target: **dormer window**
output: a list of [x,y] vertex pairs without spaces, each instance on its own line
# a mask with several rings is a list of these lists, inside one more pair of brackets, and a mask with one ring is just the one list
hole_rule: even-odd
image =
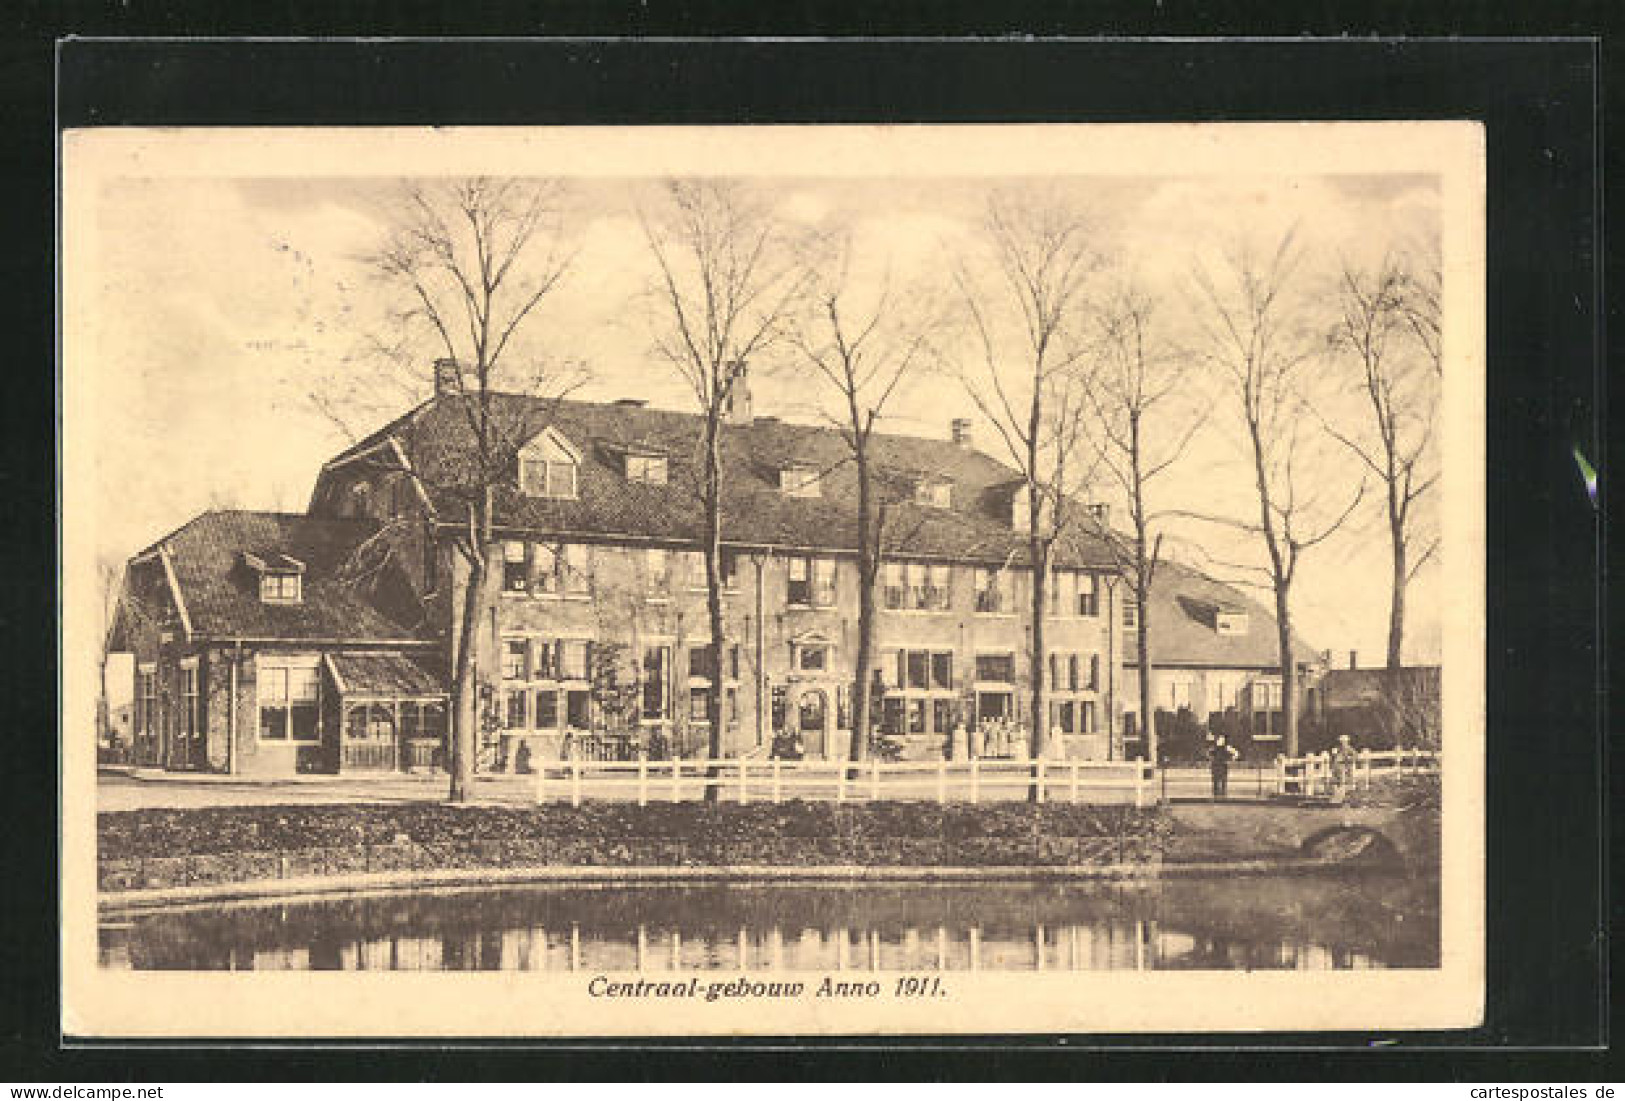
[[[1030,528],[1032,512],[1032,503],[1033,494],[1030,486],[1022,485],[1016,488],[1011,497],[1010,510],[1011,525],[1014,530],[1026,532]],[[1050,500],[1040,486],[1038,493],[1041,503],[1039,521],[1041,527],[1049,527],[1053,516],[1053,511]]]
[[557,499],[575,499],[579,496],[578,474],[581,458],[579,453],[556,429],[548,428],[539,434],[522,448],[519,455],[519,484],[521,492],[528,496]]
[[288,555],[277,553],[265,556],[244,552],[243,559],[246,566],[258,575],[261,601],[267,604],[297,604],[302,602],[302,580],[304,564]]
[[916,483],[914,497],[915,503],[930,507],[946,509],[951,507],[952,495],[952,483],[943,479],[924,479]]
[[625,458],[625,476],[629,482],[653,485],[666,485],[668,480],[668,459],[662,455],[628,453]]
[[779,488],[786,496],[802,498],[817,498],[821,496],[821,480],[819,470],[812,465],[796,464],[781,468],[779,472]]
[[261,577],[261,600],[267,603],[288,604],[300,603],[302,599],[302,587],[300,574],[293,572],[269,572]]
[[1245,611],[1220,609],[1217,613],[1215,619],[1215,626],[1217,634],[1233,636],[1246,634],[1249,626],[1249,616]]

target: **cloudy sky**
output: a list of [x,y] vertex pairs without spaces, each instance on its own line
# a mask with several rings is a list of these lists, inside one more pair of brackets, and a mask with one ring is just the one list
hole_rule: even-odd
[[[94,279],[76,285],[86,300],[69,303],[91,338],[70,366],[95,373],[90,419],[98,426],[95,489],[98,554],[121,559],[211,506],[302,510],[322,460],[428,392],[428,349],[420,373],[385,377],[360,354],[384,306],[358,258],[381,238],[400,181],[392,178],[123,177],[104,183],[96,196]],[[1104,243],[1155,293],[1172,326],[1187,314],[1193,260],[1243,235],[1268,241],[1295,225],[1309,259],[1300,288],[1306,300],[1325,302],[1326,268],[1342,257],[1367,262],[1389,245],[1414,244],[1438,234],[1438,182],[1428,175],[1242,176],[1230,173],[1221,180],[1196,176],[930,179],[789,178],[760,182],[779,214],[796,226],[850,225],[857,251],[890,270],[895,285],[939,290],[949,257],[975,264],[982,211],[991,188],[1063,193],[1088,212]],[[633,177],[574,181],[567,222],[576,256],[568,277],[535,317],[523,354],[578,361],[590,372],[581,398],[640,396],[659,406],[685,408],[685,387],[650,351],[649,257],[636,212],[652,200],[651,180]],[[1363,664],[1380,662],[1385,643],[1387,595],[1386,530],[1374,502],[1344,534],[1310,554],[1295,597],[1299,627],[1316,647],[1361,651]],[[1168,507],[1246,508],[1248,481],[1218,412],[1166,489]],[[931,377],[892,404],[891,430],[945,436],[949,419],[972,411],[964,391],[951,379]],[[816,388],[769,363],[755,383],[757,409],[796,419],[817,418]],[[1414,588],[1407,650],[1414,661],[1438,659],[1438,584],[1430,568]],[[1180,555],[1200,565],[1202,546],[1259,561],[1260,548],[1190,527]],[[978,441],[993,452],[993,432],[978,423]]]

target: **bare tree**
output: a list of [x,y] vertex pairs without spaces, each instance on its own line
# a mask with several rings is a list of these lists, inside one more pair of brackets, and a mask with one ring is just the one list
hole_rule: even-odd
[[1327,426],[1383,488],[1391,555],[1391,592],[1386,668],[1392,677],[1402,668],[1407,586],[1438,549],[1437,537],[1419,541],[1417,505],[1437,482],[1438,472],[1431,462],[1439,378],[1437,367],[1438,296],[1427,291],[1426,280],[1416,280],[1399,258],[1389,255],[1373,269],[1363,271],[1345,261],[1339,274],[1338,315],[1327,341],[1352,369],[1351,385],[1365,406],[1364,426],[1357,430]]
[[[662,307],[655,325],[654,347],[689,387],[703,422],[698,457],[698,494],[703,515],[702,551],[705,565],[709,632],[709,666],[715,671],[706,694],[710,758],[722,756],[722,680],[724,637],[721,535],[723,527],[723,425],[732,406],[736,385],[750,360],[776,345],[782,337],[805,276],[787,246],[785,231],[759,197],[739,181],[713,179],[667,180],[658,211],[639,211],[643,230],[657,267],[655,297]],[[716,799],[719,789],[710,786],[706,797]]]
[[806,322],[796,328],[791,339],[811,373],[834,391],[841,409],[830,418],[847,447],[857,480],[856,520],[859,592],[858,639],[849,760],[858,761],[867,758],[872,720],[871,691],[875,661],[877,612],[876,593],[886,530],[895,493],[888,492],[890,479],[878,477],[871,443],[875,425],[905,379],[927,361],[929,320],[904,321],[903,308],[892,290],[888,272],[871,301],[854,307],[851,286],[852,243],[849,229],[832,238],[830,249],[809,258]]
[[1291,621],[1291,593],[1304,555],[1342,527],[1364,497],[1364,479],[1345,507],[1331,506],[1330,467],[1319,459],[1314,436],[1320,433],[1309,396],[1315,344],[1308,336],[1304,306],[1292,296],[1303,258],[1293,230],[1286,232],[1268,255],[1259,256],[1248,241],[1232,249],[1217,274],[1198,261],[1195,272],[1196,310],[1203,332],[1203,353],[1227,395],[1254,483],[1258,521],[1190,512],[1184,515],[1229,526],[1258,539],[1268,560],[1265,567],[1243,567],[1264,577],[1273,591],[1281,668],[1286,754],[1294,757],[1298,750],[1297,665]]
[[572,256],[564,246],[561,185],[553,182],[476,178],[403,186],[382,244],[361,261],[394,301],[391,338],[374,341],[374,349],[390,360],[420,365],[425,341],[455,366],[441,400],[454,402],[467,428],[471,445],[459,463],[401,467],[399,473],[416,481],[433,500],[456,502],[460,529],[451,542],[468,571],[456,650],[449,800],[459,802],[470,798],[479,717],[478,686],[488,656],[481,645],[480,612],[493,599],[499,549],[494,537],[494,504],[497,487],[513,478],[518,452],[547,418],[516,414],[511,404],[499,406],[493,396],[505,388],[543,395],[555,381],[538,372],[527,376],[510,367],[505,355],[570,268]]
[[1109,532],[1108,539],[1137,610],[1135,625],[1139,653],[1138,678],[1147,759],[1159,759],[1152,684],[1153,590],[1161,557],[1162,536],[1151,537],[1155,514],[1149,499],[1152,484],[1178,462],[1207,419],[1207,406],[1193,398],[1188,360],[1166,335],[1155,298],[1130,280],[1117,287],[1099,313],[1098,373],[1089,394],[1099,432],[1096,440],[1102,463],[1126,501],[1132,535],[1127,542]]
[[1070,499],[1092,478],[1094,466],[1082,445],[1089,408],[1089,373],[1086,290],[1103,259],[1095,244],[1095,228],[1071,204],[1051,196],[1023,197],[995,193],[988,201],[985,224],[994,275],[991,287],[982,285],[965,264],[955,272],[970,330],[971,361],[960,370],[964,386],[980,413],[992,424],[1019,476],[1018,499],[1025,502],[1028,565],[1031,571],[1030,753],[1036,760],[1046,751],[1045,626],[1048,575],[1054,548],[1079,519]]

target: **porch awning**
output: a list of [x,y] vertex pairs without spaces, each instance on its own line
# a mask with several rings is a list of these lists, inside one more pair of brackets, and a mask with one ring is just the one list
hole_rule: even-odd
[[432,671],[413,659],[399,653],[340,653],[328,655],[329,666],[339,691],[343,696],[370,698],[443,698],[447,695],[446,688]]

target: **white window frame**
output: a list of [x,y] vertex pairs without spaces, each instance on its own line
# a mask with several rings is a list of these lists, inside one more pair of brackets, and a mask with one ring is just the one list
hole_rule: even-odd
[[821,472],[816,466],[796,464],[783,467],[779,472],[779,488],[785,496],[797,498],[818,498],[822,497],[821,486]]
[[[319,657],[261,656],[256,659],[256,706],[254,730],[257,743],[281,746],[304,746],[321,744],[325,736],[324,689]],[[315,733],[312,737],[294,737],[292,716],[295,699],[293,695],[293,676],[294,672],[307,673],[314,677],[316,726]],[[263,709],[268,701],[266,692],[267,674],[282,673],[283,692],[281,702],[284,712],[284,737],[267,737],[262,733]]]
[[264,570],[260,577],[260,597],[263,604],[290,605],[302,603],[302,576],[297,570]]
[[667,457],[662,455],[649,455],[627,454],[625,458],[626,479],[630,482],[649,485],[668,485],[669,470]]

